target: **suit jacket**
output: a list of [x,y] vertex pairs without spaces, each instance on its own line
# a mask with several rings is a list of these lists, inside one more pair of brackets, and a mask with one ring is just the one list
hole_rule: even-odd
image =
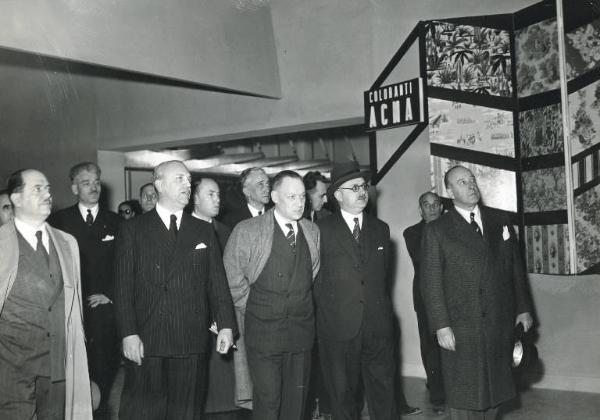
[[422,233],[426,222],[422,219],[420,222],[405,229],[403,233],[407,249],[413,265],[414,270],[413,285],[413,302],[415,311],[420,312],[424,311],[422,298],[420,293],[419,280],[419,276],[421,257],[420,257]]
[[115,305],[118,329],[121,337],[137,334],[142,339],[146,356],[164,356],[183,355],[208,352],[209,314],[211,307],[219,329],[230,328],[237,334],[231,299],[222,263],[220,248],[212,226],[183,213],[177,238],[173,239],[155,209],[122,224],[117,239],[115,254]]
[[[273,208],[264,214],[242,222],[234,228],[226,247],[223,260],[241,334],[237,343],[238,351],[234,352],[234,362],[236,381],[236,405],[245,408],[251,408],[252,398],[252,383],[249,375],[244,338],[244,320],[246,305],[250,291],[250,286],[257,280],[266,264],[271,253],[274,231]],[[319,257],[320,236],[318,226],[304,218],[298,221],[307,242],[311,258],[313,278],[318,274],[320,262]]]
[[113,296],[113,277],[114,243],[121,220],[117,214],[101,208],[98,213],[91,227],[87,225],[82,217],[77,204],[52,214],[49,220],[50,224],[74,236],[78,240],[82,273],[82,285],[84,297],[94,294],[103,294],[112,300]]
[[456,352],[442,350],[442,367],[448,404],[454,408],[476,410],[483,410],[497,405],[515,396],[511,366],[514,341],[513,331],[516,314],[532,311],[526,278],[515,233],[507,216],[497,210],[480,206],[483,228],[483,238],[475,232],[466,220],[454,209],[424,227],[422,247],[421,288],[430,327],[433,332],[445,327],[452,327],[456,341]]
[[224,215],[222,219],[222,223],[229,227],[232,231],[234,228],[240,221],[252,218],[253,217],[246,203],[245,203],[240,207],[232,210],[228,212]]
[[352,233],[339,211],[317,222],[321,233],[321,268],[314,287],[314,294],[317,307],[317,336],[342,341],[353,339],[358,333],[361,327],[375,336],[384,337],[391,337],[393,333],[393,311],[390,296],[390,289],[387,276],[390,239],[389,226],[373,216],[363,212],[363,223],[361,233],[362,259],[357,250]]
[[231,229],[227,225],[217,220],[213,220],[214,227],[220,246],[222,254],[223,253],[228,240],[231,233]]
[[[65,420],[92,419],[91,395],[87,359],[83,329],[79,255],[77,241],[70,235],[61,231],[48,226],[48,234],[55,247],[59,258],[64,286],[65,310],[65,365],[66,393]],[[14,223],[9,223],[0,227],[0,313],[13,285],[17,274],[19,255],[18,240]]]

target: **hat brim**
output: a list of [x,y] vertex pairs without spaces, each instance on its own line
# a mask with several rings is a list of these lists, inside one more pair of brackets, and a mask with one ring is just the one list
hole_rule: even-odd
[[360,171],[344,175],[331,184],[330,188],[332,192],[339,188],[339,186],[348,181],[354,179],[359,178],[363,178],[367,183],[371,178],[371,171]]

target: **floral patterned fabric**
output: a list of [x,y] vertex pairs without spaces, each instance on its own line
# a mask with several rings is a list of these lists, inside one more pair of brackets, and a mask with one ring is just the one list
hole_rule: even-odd
[[598,19],[565,34],[565,52],[567,60],[567,74],[570,79],[580,76],[600,65],[600,19]]
[[587,269],[600,262],[600,186],[597,186],[576,197],[575,198],[575,223],[576,227],[575,231],[577,256],[577,269],[579,272]]
[[600,82],[595,82],[580,90],[569,95],[569,109],[571,121],[571,149],[573,156],[581,152],[592,146],[600,141],[598,133],[600,132]]
[[522,176],[523,190],[522,189],[524,212],[538,212],[560,210],[566,209],[566,195],[565,172],[564,167],[559,167],[555,168],[547,168],[539,170],[523,172]]
[[519,124],[521,148],[521,156],[525,158],[556,153],[562,153],[564,149],[563,126],[561,108],[560,104],[553,104],[553,105],[521,112],[519,115]]
[[523,97],[559,88],[558,34],[556,20],[549,19],[516,31],[515,38],[516,63],[517,67],[517,91],[519,96]]
[[511,56],[509,32],[490,28],[457,25],[446,22],[432,21],[427,24],[426,41],[427,79],[428,85],[488,95],[495,95],[508,97],[512,96],[511,65]]

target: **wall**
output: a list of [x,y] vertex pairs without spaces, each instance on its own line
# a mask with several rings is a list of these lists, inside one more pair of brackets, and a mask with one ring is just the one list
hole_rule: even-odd
[[3,1],[0,17],[0,45],[7,48],[131,71],[258,95],[279,97],[280,89],[269,6],[262,7],[244,7],[249,1],[180,0],[174,3],[157,0],[139,0],[117,1],[110,0],[80,1],[58,0],[53,1],[32,0],[28,1]]

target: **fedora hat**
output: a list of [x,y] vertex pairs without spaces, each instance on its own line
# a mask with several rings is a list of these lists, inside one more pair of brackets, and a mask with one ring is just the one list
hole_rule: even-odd
[[331,185],[330,187],[332,191],[335,191],[339,186],[345,182],[353,179],[362,177],[365,181],[369,181],[371,175],[369,171],[361,171],[358,162],[354,161],[349,161],[347,162],[339,163],[334,166],[331,172]]
[[513,361],[512,366],[515,372],[522,372],[538,360],[538,352],[536,347],[533,342],[531,335],[525,332],[522,324],[520,322],[515,328],[514,332],[515,342],[513,350]]

